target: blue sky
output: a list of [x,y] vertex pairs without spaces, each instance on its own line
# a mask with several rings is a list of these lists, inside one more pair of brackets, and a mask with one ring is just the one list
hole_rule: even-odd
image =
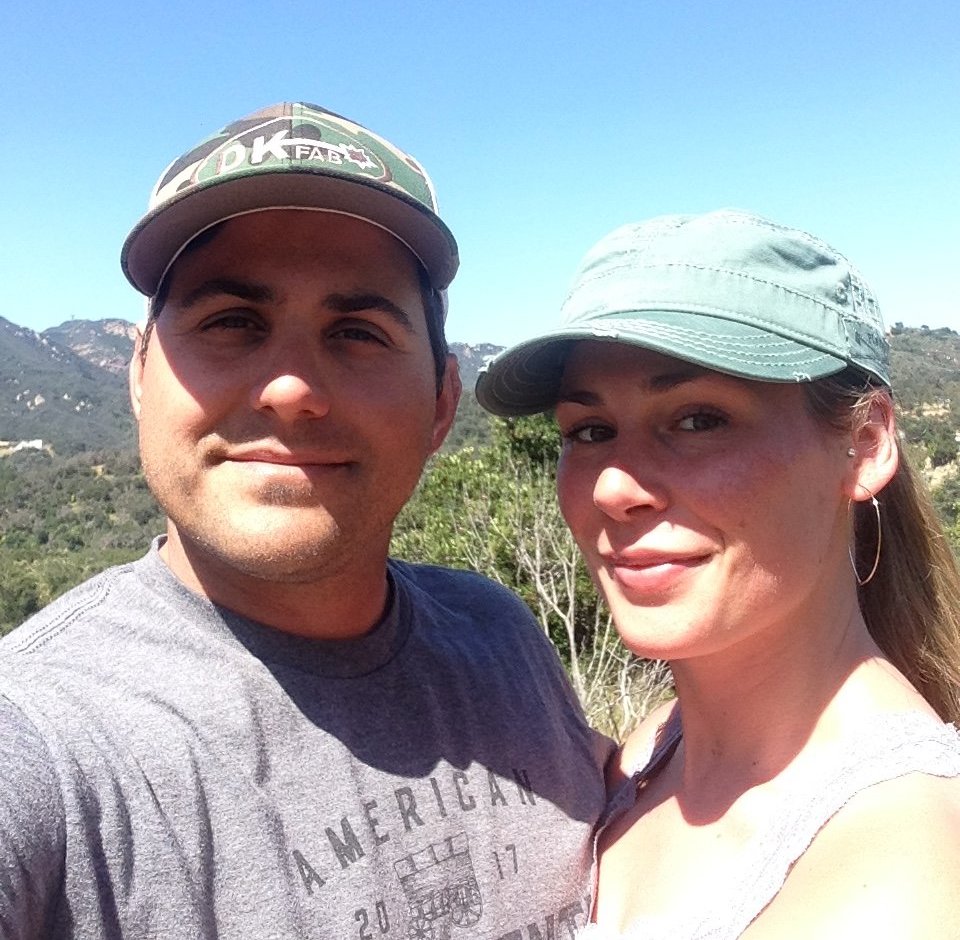
[[438,2],[298,3],[70,2],[35,2],[0,6],[0,112],[4,120],[0,315],[38,330],[71,318],[140,317],[142,301],[119,273],[119,248],[163,166],[227,122],[277,100],[312,100],[370,127],[415,155],[433,175],[443,215],[460,242],[462,267],[451,292],[450,339],[508,344],[553,323],[579,257],[602,235],[619,224],[669,212],[696,212],[727,206],[747,208],[819,234],[849,255],[877,290],[887,322],[960,328],[955,272],[960,268],[960,4],[955,0],[778,3],[749,0],[670,0],[622,2]]

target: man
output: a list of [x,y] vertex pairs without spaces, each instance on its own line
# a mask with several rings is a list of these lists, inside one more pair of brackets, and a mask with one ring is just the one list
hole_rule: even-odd
[[271,107],[228,126],[169,167],[123,249],[122,264],[130,282],[149,297],[149,315],[131,365],[131,392],[146,479],[169,518],[167,532],[139,562],[107,571],[66,595],[0,643],[0,934],[4,937],[163,938],[346,937],[566,937],[586,920],[591,828],[602,806],[601,746],[586,727],[551,649],[519,600],[477,576],[387,560],[392,523],[453,421],[461,384],[443,338],[444,291],[458,267],[456,243],[437,213],[432,186],[418,163],[378,136],[314,105]]

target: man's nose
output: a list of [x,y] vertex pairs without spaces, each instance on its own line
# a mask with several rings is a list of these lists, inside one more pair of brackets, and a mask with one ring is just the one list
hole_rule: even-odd
[[253,405],[256,409],[270,411],[283,421],[294,421],[302,418],[321,417],[329,413],[331,401],[332,370],[330,364],[325,365],[319,352],[311,348],[308,342],[301,340],[277,346],[264,364],[260,376],[252,389]]

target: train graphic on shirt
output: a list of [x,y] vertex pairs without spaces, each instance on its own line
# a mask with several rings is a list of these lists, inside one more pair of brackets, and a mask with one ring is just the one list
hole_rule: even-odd
[[453,930],[473,926],[480,920],[482,913],[482,900],[471,857],[466,833],[462,832],[395,861],[395,870],[409,908],[406,936],[411,940],[449,940]]

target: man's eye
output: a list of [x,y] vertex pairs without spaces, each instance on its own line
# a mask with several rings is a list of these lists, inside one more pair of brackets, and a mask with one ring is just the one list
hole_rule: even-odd
[[259,330],[263,328],[261,323],[255,318],[247,314],[239,313],[226,313],[208,319],[202,326],[202,330],[215,330],[219,329],[230,330],[241,330],[246,329]]
[[587,444],[598,443],[609,440],[614,437],[614,433],[613,429],[603,425],[591,424],[573,428],[562,436],[568,441]]
[[369,327],[361,325],[346,325],[337,328],[332,335],[339,339],[369,343],[378,343],[384,346],[386,342],[382,333],[374,327]]
[[696,432],[713,430],[727,423],[722,416],[706,411],[697,411],[680,419],[677,423],[677,428],[682,431],[691,431]]

